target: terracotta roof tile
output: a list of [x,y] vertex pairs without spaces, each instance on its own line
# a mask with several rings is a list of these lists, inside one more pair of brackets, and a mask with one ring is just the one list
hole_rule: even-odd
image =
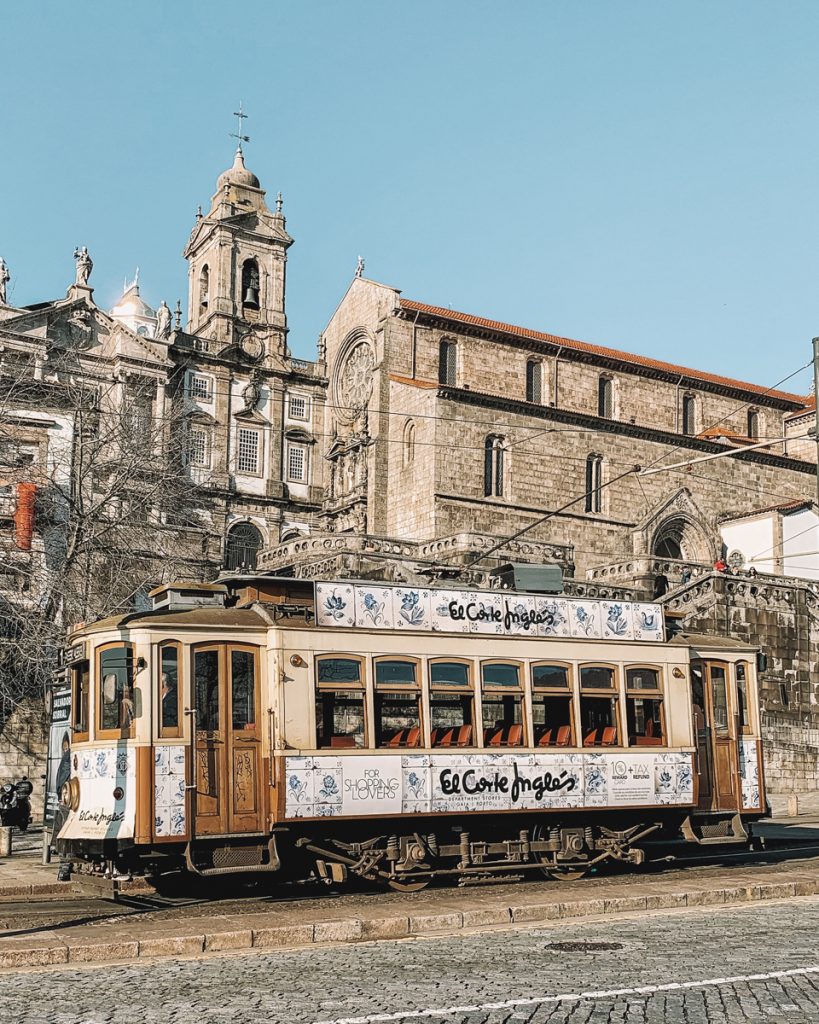
[[721,521],[731,521],[772,512],[779,512],[786,514],[813,507],[814,503],[809,499],[792,499],[792,500],[756,509],[746,512],[720,517]]
[[389,379],[395,382],[423,389],[436,389],[440,386],[437,382],[421,379],[408,377],[396,374],[389,374]]
[[754,384],[681,366],[644,356],[549,334],[452,310],[401,298],[400,302],[401,308],[408,311],[424,313],[444,319],[497,332],[546,342],[576,351],[626,362],[647,368],[659,370],[740,390],[757,395],[766,395],[779,400],[807,406],[808,399],[804,396],[779,390],[770,389]]

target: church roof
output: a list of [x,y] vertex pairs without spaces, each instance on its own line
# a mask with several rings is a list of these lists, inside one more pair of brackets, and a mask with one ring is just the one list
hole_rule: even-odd
[[248,186],[258,189],[261,187],[258,177],[245,167],[242,149],[240,145],[236,150],[234,162],[231,168],[223,172],[219,177],[217,181],[217,190],[221,190],[225,184],[230,184]]
[[138,282],[136,280],[125,288],[124,292],[109,312],[113,317],[128,316],[138,316],[150,318],[156,318],[156,311],[143,300],[140,295]]
[[482,328],[490,331],[549,343],[562,348],[664,372],[737,390],[795,404],[802,407],[807,406],[808,398],[802,395],[774,389],[670,363],[645,356],[550,334],[407,299],[400,298],[401,309],[410,312],[418,312],[455,323]]

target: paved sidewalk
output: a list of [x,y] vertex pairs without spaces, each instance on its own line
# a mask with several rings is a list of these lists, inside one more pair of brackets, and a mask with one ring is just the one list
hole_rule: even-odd
[[112,962],[157,957],[200,956],[219,952],[258,949],[267,951],[437,934],[561,920],[784,899],[819,895],[819,864],[814,860],[772,865],[698,868],[653,875],[634,875],[591,878],[575,882],[545,882],[460,889],[432,889],[416,894],[382,894],[374,898],[271,901],[267,911],[244,913],[234,903],[229,914],[212,905],[198,908],[195,915],[180,918],[178,912],[150,911],[94,921],[66,921],[63,925],[20,928],[0,938],[0,968],[43,967],[68,963]]
[[[812,821],[819,822],[819,789],[813,792],[792,794],[788,793],[768,793],[768,799],[771,806],[772,818],[777,821],[785,821],[795,823]],[[798,815],[792,816],[789,812],[789,800],[792,795],[796,796],[798,803]]]

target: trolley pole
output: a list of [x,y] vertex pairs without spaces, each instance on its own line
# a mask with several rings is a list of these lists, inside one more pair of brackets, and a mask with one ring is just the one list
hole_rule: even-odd
[[815,418],[813,430],[814,438],[817,445],[817,501],[819,504],[819,337],[812,338],[813,350],[814,390],[815,408]]

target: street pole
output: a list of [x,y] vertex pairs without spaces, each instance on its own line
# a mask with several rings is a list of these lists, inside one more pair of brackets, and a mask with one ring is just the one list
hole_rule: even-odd
[[813,347],[814,391],[815,407],[814,437],[817,444],[817,499],[819,502],[819,336],[812,339]]

